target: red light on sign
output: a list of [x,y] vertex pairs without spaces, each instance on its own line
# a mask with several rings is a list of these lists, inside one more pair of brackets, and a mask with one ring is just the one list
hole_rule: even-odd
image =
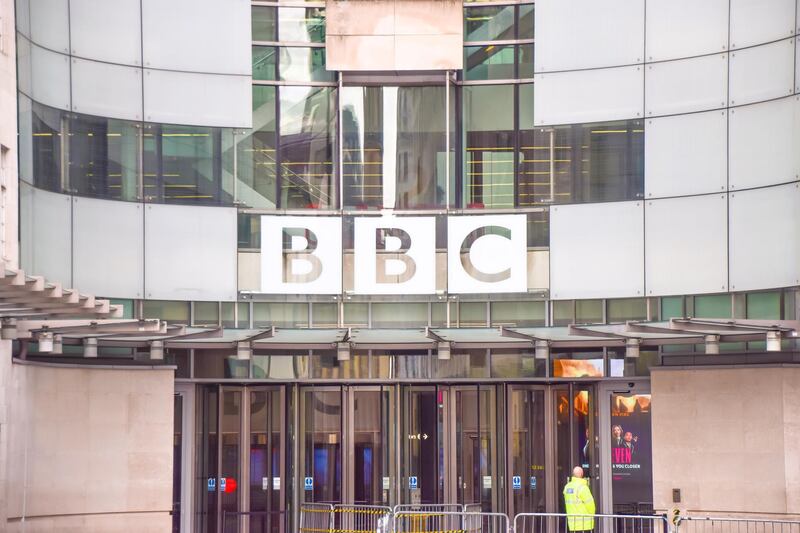
[[236,490],[237,486],[237,481],[233,478],[225,478],[224,491],[224,493],[232,493]]

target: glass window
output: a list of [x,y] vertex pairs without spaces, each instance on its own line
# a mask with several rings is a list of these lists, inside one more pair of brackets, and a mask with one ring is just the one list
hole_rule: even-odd
[[515,46],[488,45],[484,46],[464,46],[465,55],[464,62],[464,79],[469,80],[511,79],[515,78]]
[[654,366],[658,366],[659,356],[657,350],[649,350],[641,349],[639,357],[633,358],[626,358],[624,349],[620,350],[609,350],[609,376],[614,377],[622,377],[645,376],[650,375],[650,368]]
[[534,44],[526,44],[524,45],[519,45],[517,49],[517,72],[516,76],[521,79],[530,79],[534,77]]
[[510,85],[499,86],[463,86],[464,132],[464,199],[466,207],[483,208],[514,208],[514,151],[515,143],[514,120],[514,87]]
[[309,378],[309,372],[308,351],[295,351],[289,350],[278,353],[270,353],[267,355],[252,355],[252,377],[256,379],[288,379]]
[[281,208],[337,208],[336,191],[333,176],[333,140],[335,135],[334,92],[331,88],[318,87],[284,86],[279,89],[280,117]]
[[[237,324],[235,320],[235,309],[236,303],[230,302],[221,302],[221,325],[225,328],[236,328]],[[195,314],[196,316],[196,309]]]
[[201,326],[219,326],[219,302],[194,302],[193,324]]
[[369,327],[369,304],[365,303],[343,303],[343,323],[344,327]]
[[485,349],[474,349],[458,352],[452,352],[450,360],[440,360],[435,357],[431,358],[433,373],[433,377],[446,378],[484,378],[489,377],[489,350]]
[[312,319],[313,327],[337,327],[338,323],[338,305],[335,303],[311,303],[312,315]]
[[308,303],[271,303],[253,302],[253,327],[258,328],[274,327],[301,328],[308,327]]
[[254,80],[277,80],[278,48],[271,46],[252,46],[252,76]]
[[532,212],[527,214],[527,243],[528,247],[545,247],[549,246],[549,211],[542,211],[540,212]]
[[459,302],[459,327],[487,327],[487,306],[485,302]]
[[570,300],[566,300],[562,301],[552,301],[553,313],[553,326],[565,326],[574,323],[574,301]]
[[238,313],[238,317],[237,328],[245,329],[250,327],[250,302],[238,302],[237,305]]
[[602,351],[590,351],[588,352],[574,352],[560,353],[556,352],[551,354],[552,364],[552,377],[567,377],[571,378],[588,377],[603,377],[604,373],[604,359]]
[[464,21],[464,41],[468,42],[500,40],[513,40],[515,36],[514,26],[515,6],[487,6],[485,7],[477,7],[465,8]]
[[542,203],[574,203],[628,200],[642,197],[644,180],[644,129],[641,121],[625,121],[588,124],[576,124],[521,131],[520,205],[534,205]]
[[343,87],[340,100],[343,129],[342,159],[344,190],[344,206],[348,208],[360,208],[381,207],[383,203],[383,137],[385,133],[383,127],[384,108],[383,89],[379,87]]
[[249,378],[249,371],[250,361],[237,359],[236,356],[227,350],[195,350],[194,355],[194,377],[199,378]]
[[325,48],[317,47],[313,48],[297,47],[281,47],[279,50],[279,79],[285,81],[335,81],[335,76],[333,71],[326,71]]
[[603,323],[603,301],[598,299],[599,300],[580,300],[576,301],[576,322],[581,324],[596,323]]
[[369,379],[369,359],[366,352],[358,353],[351,353],[350,360],[341,361],[337,359],[336,351],[313,351],[311,358],[311,377],[322,379]]
[[[450,303],[441,303],[435,302],[430,304],[431,306],[431,327],[445,327],[447,324],[447,307]],[[451,308],[452,316],[455,316],[455,303]]]
[[694,317],[699,318],[731,318],[732,314],[732,307],[731,296],[728,294],[722,294],[718,295],[706,295],[694,297]]
[[533,352],[522,352],[510,350],[491,350],[491,377],[496,378],[542,377],[546,376],[546,359],[536,359]]
[[518,6],[518,21],[517,25],[518,29],[518,39],[534,39],[534,20],[535,8],[534,4],[528,4]]
[[255,85],[252,90],[253,114],[253,129],[247,130],[237,140],[237,200],[246,206],[258,208],[274,208],[276,204],[277,133],[276,112],[276,87]]
[[62,190],[61,181],[61,130],[62,112],[33,102],[32,107],[32,131],[33,139],[32,143],[33,161],[33,184],[37,187],[58,192]]
[[135,318],[134,313],[134,301],[127,299],[109,299],[110,305],[121,305],[123,308],[123,314],[121,318],[127,319],[131,319]]
[[646,300],[642,298],[630,298],[628,299],[607,300],[608,312],[607,319],[609,323],[622,322],[629,320],[647,320],[647,309]]
[[781,319],[781,292],[762,292],[760,293],[751,293],[747,294],[747,319]]
[[[394,180],[396,184],[396,207],[401,209],[430,208],[444,206],[446,199],[446,158],[445,113],[446,87],[385,87],[384,92],[385,107],[395,110],[385,116],[393,118],[394,124],[384,123],[384,142],[387,147],[393,134],[396,144],[396,160]],[[451,93],[450,132],[454,132],[449,147],[454,150],[455,99]],[[454,157],[450,157],[451,188],[454,182],[455,172]],[[388,184],[393,178],[387,174],[384,178]]]
[[184,324],[189,324],[190,318],[190,302],[182,301],[143,300],[143,318],[148,319],[153,319],[158,318],[170,322]]
[[139,137],[140,128],[137,123],[112,119],[82,115],[73,115],[70,122],[69,151],[69,172],[71,188],[78,194],[86,196],[122,200],[136,200],[138,195]]
[[424,327],[428,325],[428,304],[425,302],[413,303],[372,303],[372,328],[399,328]]
[[506,326],[529,327],[545,325],[545,301],[528,301],[516,302],[496,301],[491,303],[491,321],[493,326],[498,326],[502,325]]
[[183,204],[228,205],[232,203],[232,187],[233,135],[231,129],[193,126],[145,124],[143,136],[144,186],[146,201]]
[[683,300],[683,296],[679,296],[675,297],[665,297],[661,298],[661,320],[667,320],[671,318],[680,318],[684,317]]
[[276,32],[276,8],[267,6],[251,6],[251,13],[252,41],[266,41],[270,42],[277,41]]
[[289,7],[279,7],[279,32],[280,40],[286,42],[325,42],[325,9],[320,7],[299,8]]

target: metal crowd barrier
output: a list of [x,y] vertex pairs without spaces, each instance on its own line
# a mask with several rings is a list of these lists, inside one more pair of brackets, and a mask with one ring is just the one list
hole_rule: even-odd
[[598,533],[669,533],[669,524],[665,516],[647,515],[609,515],[605,514],[585,515],[569,515],[562,513],[523,513],[514,516],[513,529],[514,533],[579,533],[592,531]]
[[679,516],[676,524],[678,533],[800,533],[800,519],[788,520],[783,520],[764,518],[734,518]]
[[332,509],[333,521],[333,533],[364,533],[389,532],[392,524],[392,508],[385,506],[379,506],[352,504],[335,504]]
[[333,505],[322,503],[302,503],[299,507],[300,513],[298,531],[302,533],[328,533],[332,531],[334,527]]
[[500,513],[489,513],[454,511],[442,511],[433,509],[426,511],[399,511],[394,514],[394,533],[509,533],[509,520],[507,515]]
[[[222,533],[237,533],[241,529],[240,524],[246,520],[244,524],[244,529],[251,533],[269,533],[273,531],[283,531],[284,527],[284,518],[285,511],[250,511],[248,512],[223,510],[222,517]],[[231,524],[228,519],[230,517],[235,517],[235,521]]]

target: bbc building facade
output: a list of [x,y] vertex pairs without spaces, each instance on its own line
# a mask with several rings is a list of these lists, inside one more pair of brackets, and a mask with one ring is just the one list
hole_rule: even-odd
[[3,346],[0,475],[5,492],[0,529],[11,531],[296,531],[303,503],[411,504],[456,503],[491,513],[563,512],[561,489],[574,465],[585,467],[600,511],[614,513],[690,512],[800,514],[800,345],[796,338],[800,308],[800,24],[797,0],[491,0],[192,0],[1,0],[0,34],[5,191],[10,186],[6,218],[24,271],[103,297],[123,310],[119,325],[153,318],[184,327],[154,333],[57,329],[55,349],[41,323]]

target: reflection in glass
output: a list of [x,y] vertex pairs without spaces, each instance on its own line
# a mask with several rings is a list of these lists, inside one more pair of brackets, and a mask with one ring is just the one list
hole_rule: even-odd
[[279,79],[285,81],[334,81],[335,77],[334,72],[326,70],[325,49],[318,47],[314,48],[296,47],[282,47],[278,49],[279,51]]
[[511,393],[508,417],[510,429],[511,448],[509,458],[511,465],[511,475],[521,477],[521,487],[512,491],[512,506],[513,514],[545,511],[546,480],[545,459],[545,424],[544,391],[514,388]]
[[566,353],[552,353],[552,377],[567,377],[571,378],[586,377],[603,377],[604,373],[604,360],[602,352],[570,352]]
[[277,75],[278,48],[270,46],[252,46],[252,76],[254,80],[275,80]]
[[642,197],[644,178],[644,129],[641,121],[632,120],[614,122],[570,125],[522,130],[519,135],[522,158],[520,162],[520,205],[533,205],[541,203],[577,203],[628,200]]
[[[388,152],[391,135],[396,131],[396,207],[401,209],[406,208],[429,208],[443,206],[446,200],[446,159],[445,114],[446,88],[442,87],[414,87],[384,88],[384,105],[392,109],[391,99],[396,97],[396,114],[386,113],[387,119],[391,118],[396,120],[395,124],[384,123],[385,136],[383,140]],[[454,131],[454,113],[450,112],[451,121],[450,132]],[[451,157],[451,176],[455,174],[453,161]],[[452,136],[450,146],[452,151],[454,145]],[[391,176],[385,175],[385,180],[389,180]],[[451,97],[451,104],[456,99]]]
[[497,433],[496,422],[495,387],[470,387],[463,390],[456,390],[456,454],[458,483],[457,490],[457,502],[463,504],[479,504],[481,512],[492,512],[493,491],[498,481],[494,471],[496,462],[494,437]]
[[[242,392],[237,390],[231,391],[223,389],[221,421],[220,419],[221,455],[220,488],[221,490],[222,478],[243,484],[239,468],[240,463],[241,413]],[[225,521],[222,526],[224,530],[237,530],[239,521],[239,494],[239,490],[229,491],[219,490],[221,503],[221,511],[225,517]]]
[[83,115],[73,115],[70,121],[69,150],[70,187],[78,194],[86,196],[122,200],[137,200],[137,188],[139,159],[138,155],[139,131],[138,123]]
[[499,86],[467,86],[463,87],[464,131],[464,200],[466,207],[484,208],[510,208],[514,206],[514,148],[515,144],[514,119],[514,87],[510,85]]
[[340,98],[343,134],[342,161],[344,189],[344,207],[363,209],[382,206],[383,194],[382,184],[383,172],[383,124],[384,110],[382,94],[384,89],[378,87],[343,87]]
[[33,160],[33,184],[37,187],[52,191],[61,191],[61,171],[62,167],[61,158],[61,150],[62,112],[39,104],[34,102],[32,106],[32,130],[33,140],[32,144]]
[[534,44],[526,44],[524,45],[519,45],[517,49],[517,70],[516,77],[522,79],[530,79],[534,77]]
[[534,18],[535,8],[534,4],[518,5],[518,20],[517,24],[518,32],[517,39],[534,39]]
[[504,46],[498,45],[487,45],[483,46],[464,46],[465,57],[464,62],[464,79],[471,80],[511,79],[515,77],[515,47],[511,45]]
[[[254,533],[278,533],[280,529],[281,492],[284,484],[280,482],[283,477],[284,461],[282,450],[280,395],[278,390],[249,391],[250,402],[249,439],[249,512],[264,513],[264,515],[251,515],[249,532]],[[277,478],[278,486],[274,485]]]
[[[449,407],[447,391],[438,387],[416,387],[403,389],[402,435],[420,436],[420,438],[406,438],[402,440],[400,470],[401,479],[402,501],[426,504],[444,503],[444,489],[445,469],[444,452],[445,448],[444,437],[444,416]],[[407,481],[410,476],[418,477],[417,489],[410,489]]]
[[323,87],[282,86],[279,91],[280,122],[281,200],[281,206],[285,208],[337,208],[336,191],[333,176],[333,140],[335,135],[334,94],[332,89]]
[[232,184],[233,136],[231,130],[222,128],[152,124],[145,124],[143,136],[144,192],[146,201],[166,203],[201,204],[209,205],[228,204],[232,202]]
[[252,366],[253,378],[258,379],[288,379],[309,378],[309,372],[308,351],[300,350],[285,350],[278,353],[259,351],[259,354],[254,354],[252,358]]
[[361,505],[389,505],[389,489],[384,487],[383,482],[384,476],[388,477],[390,473],[388,446],[389,429],[388,425],[392,422],[391,418],[394,414],[390,409],[390,396],[388,388],[380,390],[354,390],[353,395],[353,435],[354,503]]
[[303,469],[299,474],[301,478],[310,477],[313,481],[313,490],[303,490],[303,502],[314,502],[337,503],[341,502],[342,450],[342,411],[341,394],[339,390],[307,389],[302,391],[301,442],[301,452],[303,456]]
[[546,377],[546,359],[536,359],[534,352],[522,352],[514,350],[507,350],[493,349],[491,352],[491,377],[496,378],[541,377]]
[[251,6],[251,17],[252,41],[265,41],[269,42],[276,41],[276,8],[268,6]]
[[320,43],[325,42],[325,9],[321,7],[300,8],[290,7],[279,7],[279,34],[281,42],[313,42]]
[[464,38],[465,42],[499,40],[511,40],[515,38],[514,31],[515,6],[488,6],[482,7],[464,8]]
[[276,153],[277,130],[276,115],[276,87],[254,85],[253,90],[253,128],[245,131],[244,136],[237,141],[237,200],[248,207],[265,208],[274,208],[276,204],[276,170],[277,166]]

